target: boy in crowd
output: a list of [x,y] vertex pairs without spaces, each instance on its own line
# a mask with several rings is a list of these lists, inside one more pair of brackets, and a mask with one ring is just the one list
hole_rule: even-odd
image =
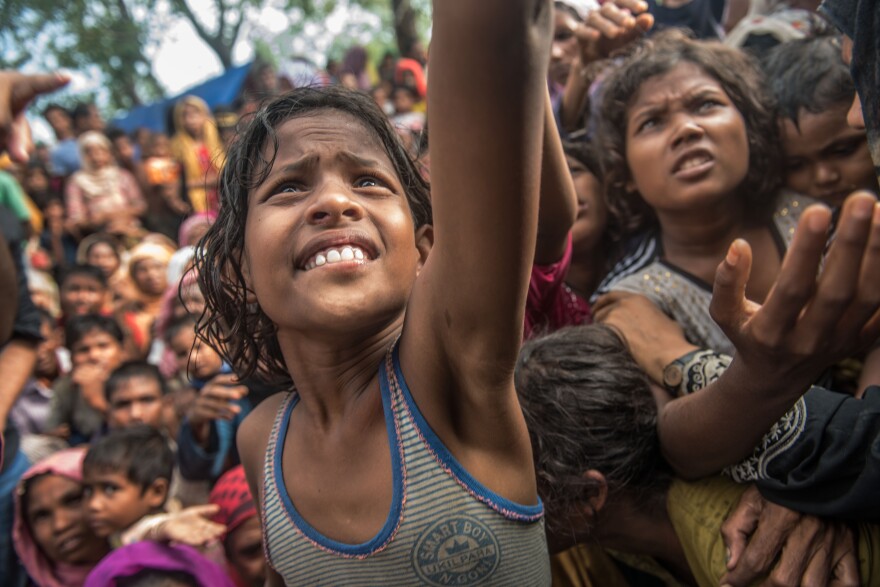
[[105,384],[105,392],[108,409],[107,423],[110,430],[121,429],[141,425],[146,425],[157,430],[164,429],[163,412],[167,390],[167,385],[158,368],[143,361],[130,361],[122,364],[111,373]]
[[100,537],[109,537],[117,546],[146,539],[160,541],[171,540],[195,546],[203,545],[221,536],[226,527],[214,523],[205,518],[216,513],[217,507],[212,505],[191,508],[175,514],[166,514],[164,509],[169,493],[174,462],[173,454],[164,435],[150,426],[134,426],[112,432],[94,444],[89,450],[83,463],[83,477],[86,513],[93,531]]
[[66,438],[72,446],[87,442],[103,428],[108,408],[104,387],[110,373],[127,358],[124,348],[124,337],[121,329],[113,318],[94,314],[73,317],[65,327],[65,337],[71,353],[72,370],[71,374],[58,380],[55,385],[47,426],[52,434]]
[[[108,299],[108,285],[105,276],[99,268],[89,265],[76,265],[67,271],[62,278],[60,286],[60,302],[62,313],[62,321],[66,321],[76,316],[102,313]],[[66,342],[69,348],[72,343],[69,339]]]

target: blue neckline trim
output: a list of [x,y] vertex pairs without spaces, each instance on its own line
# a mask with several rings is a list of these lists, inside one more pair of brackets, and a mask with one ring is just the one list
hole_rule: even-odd
[[446,447],[424,418],[415,402],[407,385],[400,367],[399,352],[399,343],[393,348],[393,361],[394,373],[401,390],[403,398],[407,405],[417,427],[422,433],[430,448],[434,451],[441,462],[450,469],[453,475],[475,494],[485,499],[495,511],[506,510],[519,517],[526,518],[533,518],[541,516],[544,510],[540,497],[536,505],[525,505],[511,501],[499,495],[487,488],[477,480],[463,467]]
[[292,501],[283,480],[282,463],[282,455],[290,418],[299,399],[296,395],[288,407],[281,423],[281,430],[276,445],[274,460],[275,483],[278,488],[282,502],[297,528],[308,538],[322,547],[346,556],[362,556],[372,554],[387,543],[397,528],[402,510],[403,480],[400,453],[400,441],[397,434],[385,370],[380,368],[380,385],[383,409],[391,454],[392,475],[392,501],[390,510],[384,525],[374,537],[368,541],[360,544],[349,544],[336,541],[325,536],[312,526],[300,515]]

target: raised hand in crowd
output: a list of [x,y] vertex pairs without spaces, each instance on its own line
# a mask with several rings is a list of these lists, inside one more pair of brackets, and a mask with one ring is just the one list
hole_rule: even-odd
[[803,514],[765,500],[755,486],[750,486],[742,496],[739,503],[722,526],[721,533],[728,552],[727,573],[721,580],[722,584],[731,586],[750,585],[757,579],[769,573],[768,581],[773,585],[786,586],[856,586],[860,585],[856,541],[853,529],[846,524]]
[[734,242],[717,272],[711,308],[712,315],[737,349],[733,362],[709,393],[696,393],[669,404],[660,414],[658,429],[665,456],[678,473],[689,478],[711,474],[746,457],[774,422],[785,413],[829,365],[866,347],[880,336],[880,205],[870,193],[856,193],[844,202],[834,240],[823,260],[832,212],[822,205],[811,206],[803,214],[775,285],[762,306],[748,300],[744,294],[752,262],[750,245],[741,239]]
[[613,0],[603,4],[600,8],[591,12],[575,31],[579,49],[574,59],[564,92],[560,109],[560,116],[563,128],[571,132],[581,125],[585,102],[589,88],[597,73],[591,65],[609,56],[636,40],[653,27],[654,17],[648,13],[648,4],[642,0]]
[[101,364],[93,362],[86,363],[74,366],[71,372],[71,379],[79,388],[83,398],[91,407],[100,412],[106,413],[108,406],[104,391],[104,385],[110,374],[111,370]]
[[215,504],[189,507],[179,512],[168,515],[151,538],[155,540],[186,544],[195,547],[203,547],[222,538],[226,530],[225,526],[212,521],[211,517],[217,513],[220,507]]
[[219,374],[211,379],[200,391],[186,417],[196,439],[200,444],[204,445],[208,442],[211,423],[216,420],[231,420],[241,411],[241,407],[234,402],[247,396],[248,388],[240,383],[235,374]]
[[22,163],[26,163],[33,148],[30,129],[24,115],[25,108],[36,96],[54,91],[69,83],[70,78],[62,73],[28,75],[13,71],[0,71],[0,151],[6,149],[13,160]]

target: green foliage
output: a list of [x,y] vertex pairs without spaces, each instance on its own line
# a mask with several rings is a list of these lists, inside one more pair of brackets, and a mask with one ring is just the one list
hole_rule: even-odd
[[151,65],[146,53],[156,40],[155,28],[161,24],[153,16],[156,0],[3,0],[0,4],[0,67],[19,68],[26,65],[45,70],[63,68],[95,72],[105,80],[114,80],[106,85],[111,108],[128,108],[161,96],[162,88],[153,75]]

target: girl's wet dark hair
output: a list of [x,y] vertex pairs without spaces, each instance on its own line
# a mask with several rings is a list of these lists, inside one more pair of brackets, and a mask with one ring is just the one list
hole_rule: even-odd
[[522,348],[515,370],[515,385],[528,428],[533,449],[539,494],[546,508],[548,530],[558,536],[582,534],[585,528],[574,528],[573,517],[601,489],[596,480],[583,476],[586,471],[595,469],[605,477],[610,500],[624,491],[649,508],[662,503],[672,475],[662,458],[656,430],[657,410],[647,378],[632,357],[620,336],[608,326],[595,324],[562,329],[544,337],[527,341]]
[[626,185],[633,178],[626,159],[627,130],[630,108],[643,84],[651,78],[665,74],[682,64],[694,64],[717,81],[744,119],[749,145],[749,171],[738,192],[745,201],[745,212],[750,222],[758,223],[766,221],[772,213],[777,193],[782,184],[781,162],[782,158],[775,103],[762,72],[754,60],[742,51],[717,42],[696,40],[679,30],[669,28],[637,44],[605,81],[599,123],[599,136],[604,154],[604,188],[610,211],[621,234],[615,235],[619,240],[657,225],[656,215],[638,193],[628,190]]
[[[206,314],[197,327],[197,336],[216,350],[240,377],[255,377],[272,384],[290,382],[290,376],[283,360],[274,325],[256,303],[248,301],[249,292],[242,271],[242,262],[249,193],[261,185],[272,169],[279,145],[277,129],[285,121],[323,111],[338,111],[354,116],[371,132],[384,148],[403,186],[416,228],[432,223],[430,189],[384,113],[367,94],[338,87],[299,88],[270,102],[255,113],[230,148],[219,180],[220,206],[218,217],[197,248],[194,263],[199,285],[206,300]],[[268,147],[270,155],[267,159],[263,152]]]

